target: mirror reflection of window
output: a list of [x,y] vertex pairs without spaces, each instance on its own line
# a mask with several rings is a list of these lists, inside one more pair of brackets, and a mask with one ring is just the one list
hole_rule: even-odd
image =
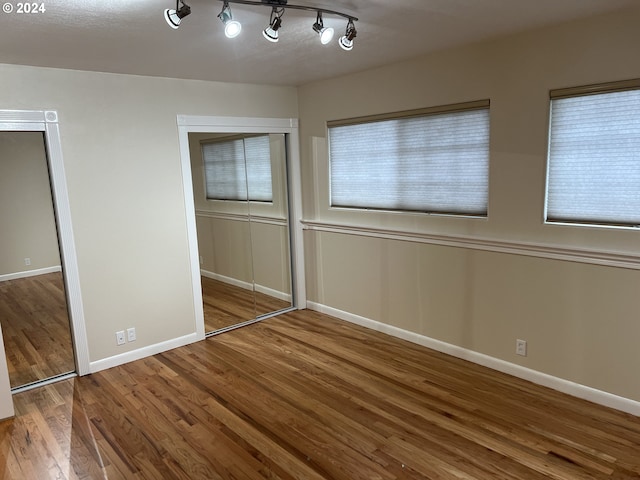
[[202,153],[205,167],[206,189],[206,195],[208,200],[229,200],[263,202],[273,202],[272,186],[270,142],[268,134],[259,136],[213,142],[202,144]]

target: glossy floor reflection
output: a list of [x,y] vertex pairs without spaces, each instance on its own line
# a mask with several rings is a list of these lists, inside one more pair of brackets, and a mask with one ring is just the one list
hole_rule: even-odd
[[113,478],[124,478],[117,472],[112,471],[109,465],[103,465],[95,435],[100,432],[91,425],[80,392],[77,379],[70,379],[13,396],[17,416],[11,420],[0,422],[0,478],[8,480],[19,479],[68,479],[85,478],[90,479]]

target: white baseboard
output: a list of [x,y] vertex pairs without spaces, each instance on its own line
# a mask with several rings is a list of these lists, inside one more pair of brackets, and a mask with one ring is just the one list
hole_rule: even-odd
[[253,290],[253,284],[250,282],[248,282],[237,279],[201,269],[201,275],[205,277],[235,286],[241,288],[248,290]]
[[[242,288],[248,290],[253,290],[254,284],[229,277],[205,270],[201,270],[201,275],[205,277],[209,278]],[[284,292],[281,292],[265,286],[255,284],[255,290],[260,293],[285,301],[291,302],[291,295]]]
[[49,267],[13,273],[0,275],[0,282],[29,277],[58,272],[61,272],[62,270],[61,266],[53,266]]
[[284,292],[277,291],[271,288],[256,284],[255,287],[256,292],[264,294],[268,296],[276,298],[287,302],[291,302],[291,295]]
[[185,346],[203,339],[196,333],[187,335],[145,347],[120,354],[90,363],[90,373],[95,373],[113,367],[121,365],[179,347]]
[[462,359],[523,379],[542,386],[605,406],[619,410],[640,417],[640,402],[599,390],[537,371],[480,353],[376,321],[317,303],[308,301],[307,308],[368,328]]

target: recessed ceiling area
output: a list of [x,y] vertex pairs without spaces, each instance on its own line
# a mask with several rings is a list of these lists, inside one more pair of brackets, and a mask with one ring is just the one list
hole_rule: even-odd
[[638,0],[348,0],[331,2],[314,0],[290,0],[289,3],[340,11],[358,18],[353,51],[346,51],[338,47],[337,38],[345,32],[346,20],[338,16],[324,15],[324,25],[335,29],[336,37],[331,44],[322,45],[312,27],[316,19],[315,12],[287,9],[282,19],[278,43],[267,42],[261,33],[268,24],[271,7],[231,4],[234,18],[242,22],[242,32],[237,38],[225,38],[223,25],[217,17],[224,3],[218,0],[185,0],[192,10],[178,29],[171,29],[163,18],[165,9],[176,8],[175,0],[48,0],[43,3],[46,11],[31,14],[0,13],[0,63],[18,64],[95,71],[217,81],[296,86],[404,60],[447,48],[617,10],[637,8]]

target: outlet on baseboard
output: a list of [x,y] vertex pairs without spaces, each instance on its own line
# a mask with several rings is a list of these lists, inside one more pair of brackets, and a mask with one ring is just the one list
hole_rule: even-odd
[[125,344],[125,332],[123,331],[117,331],[116,334],[116,339],[117,345],[121,345]]
[[519,355],[523,356],[527,356],[527,343],[525,340],[517,339],[516,342],[516,354]]
[[136,332],[135,327],[133,327],[127,329],[127,340],[130,342],[132,342],[136,340]]

